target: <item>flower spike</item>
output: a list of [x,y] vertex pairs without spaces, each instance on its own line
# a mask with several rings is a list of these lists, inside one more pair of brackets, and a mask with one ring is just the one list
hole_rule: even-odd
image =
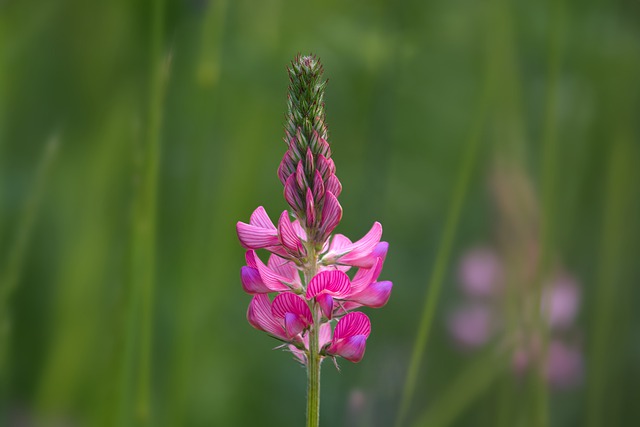
[[[379,279],[389,246],[387,242],[381,241],[382,227],[377,221],[365,236],[354,242],[342,234],[331,235],[342,220],[343,210],[338,198],[343,190],[337,175],[325,119],[324,95],[327,81],[323,77],[323,68],[317,57],[297,55],[288,68],[289,81],[284,139],[286,150],[277,170],[277,176],[283,186],[283,196],[290,208],[282,213],[275,224],[261,205],[253,212],[248,223],[238,222],[236,228],[240,243],[245,250],[246,264],[239,270],[243,291],[253,295],[246,314],[249,324],[283,343],[277,347],[290,351],[308,370],[308,426],[319,426],[319,379],[321,361],[329,356],[337,366],[337,356],[356,363],[363,358],[371,327],[369,318],[364,314],[353,310],[363,306],[378,308],[388,303],[393,282]],[[270,251],[268,262],[264,263],[257,251]]]

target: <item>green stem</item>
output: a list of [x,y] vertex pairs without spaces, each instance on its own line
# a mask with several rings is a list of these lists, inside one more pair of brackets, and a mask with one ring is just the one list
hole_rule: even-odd
[[321,359],[319,353],[319,322],[320,318],[317,307],[313,303],[313,309],[314,325],[310,331],[309,342],[308,373],[307,396],[307,427],[319,427],[320,388],[320,365]]
[[[321,319],[320,311],[315,302],[311,301],[311,309],[313,317],[313,325],[310,329],[309,334],[309,351],[307,363],[308,376],[307,391],[307,427],[319,427],[320,405],[320,367],[321,361],[319,343],[319,330]],[[311,278],[316,274],[317,268],[317,254],[315,248],[310,245],[307,249],[309,254],[309,258],[310,262],[305,272],[306,286],[310,282]]]

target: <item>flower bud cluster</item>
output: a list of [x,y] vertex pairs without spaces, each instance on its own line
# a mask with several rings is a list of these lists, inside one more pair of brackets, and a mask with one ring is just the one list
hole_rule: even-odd
[[278,168],[278,175],[284,187],[284,197],[307,232],[310,241],[321,246],[338,224],[342,216],[342,209],[337,199],[341,191],[341,184],[335,174],[335,165],[331,157],[331,150],[327,141],[328,133],[325,121],[325,113],[323,100],[326,81],[322,79],[323,69],[317,57],[297,55],[289,68],[288,109],[284,140],[288,148]]

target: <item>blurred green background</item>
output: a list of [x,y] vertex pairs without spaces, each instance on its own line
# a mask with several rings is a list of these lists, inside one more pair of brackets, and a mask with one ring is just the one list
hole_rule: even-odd
[[[287,81],[285,67],[297,52],[319,54],[330,81],[325,99],[332,147],[343,192],[344,219],[337,231],[357,240],[378,219],[391,246],[382,278],[395,282],[391,300],[382,310],[366,310],[374,325],[364,360],[356,365],[344,361],[339,374],[329,362],[323,365],[321,423],[326,426],[392,426],[404,401],[403,425],[605,426],[632,425],[640,420],[640,310],[640,169],[640,4],[636,1],[503,0],[403,1],[227,1],[203,0],[86,2],[81,0],[3,1],[0,5],[0,422],[1,426],[298,426],[304,424],[305,372],[286,352],[270,350],[278,343],[250,327],[244,317],[250,297],[242,292],[238,275],[244,252],[236,240],[235,225],[262,204],[274,219],[286,207],[275,171],[286,148],[282,141]],[[538,378],[514,378],[509,364],[499,357],[500,340],[476,352],[459,352],[446,329],[447,314],[462,299],[455,273],[459,258],[470,246],[514,241],[489,184],[502,167],[515,173],[497,176],[507,185],[514,175],[530,184],[535,202],[530,227],[539,237],[541,274],[560,264],[579,280],[583,294],[576,327],[584,356],[584,376],[578,385],[562,392],[547,388]]]

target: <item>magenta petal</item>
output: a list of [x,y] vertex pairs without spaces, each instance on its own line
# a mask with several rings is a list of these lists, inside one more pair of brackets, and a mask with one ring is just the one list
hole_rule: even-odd
[[299,189],[304,191],[304,189],[308,187],[308,185],[302,163],[302,161],[299,161],[296,168],[296,181],[298,188]]
[[313,195],[316,201],[321,201],[324,196],[325,191],[324,182],[323,183],[322,177],[318,171],[316,170],[314,174],[313,181]]
[[392,282],[388,281],[374,282],[360,292],[349,297],[350,300],[369,307],[375,308],[379,308],[385,305],[388,301],[392,288]]
[[307,187],[306,194],[306,223],[308,228],[312,228],[315,222],[315,213],[314,198],[311,189]]
[[278,227],[279,237],[282,244],[288,249],[292,252],[296,253],[300,253],[303,248],[301,241],[292,225],[287,211],[283,211],[281,215],[278,223]]
[[255,261],[255,251],[251,250],[249,250],[245,252],[245,258],[247,266],[253,268],[257,269],[257,265]]
[[370,333],[371,327],[369,318],[363,312],[350,312],[338,321],[334,333],[334,341],[345,338],[350,336],[361,335],[368,337]]
[[279,178],[283,185],[285,184],[287,179],[293,172],[293,161],[291,158],[289,150],[287,150],[284,155],[282,160],[278,168],[277,174]]
[[251,264],[255,265],[260,274],[262,280],[266,287],[267,287],[272,291],[278,292],[290,290],[295,284],[292,277],[285,277],[275,272],[266,266],[254,251],[247,251],[247,257],[251,257]]
[[346,248],[342,248],[343,254],[336,254],[339,262],[345,264],[364,267],[370,267],[373,261],[367,257],[376,247],[380,243],[380,239],[382,235],[382,227],[379,222],[375,222],[370,231],[362,238]]
[[338,341],[333,343],[328,347],[327,352],[329,354],[341,356],[345,359],[355,363],[359,362],[363,358],[366,346],[367,337],[364,335],[355,335]]
[[259,227],[272,230],[277,229],[269,217],[264,207],[260,206],[255,209],[250,218],[250,224]]
[[302,210],[302,201],[298,193],[296,183],[296,178],[295,174],[290,175],[285,184],[284,191],[284,196],[286,200],[289,204],[294,210],[298,211]]
[[265,248],[271,246],[275,246],[279,244],[277,236],[277,231],[248,224],[239,221],[236,226],[237,234],[240,242],[243,247],[249,249],[256,249]]
[[348,247],[353,244],[350,239],[345,236],[341,234],[335,234],[333,237],[329,246],[329,252],[332,253],[339,253],[337,254],[343,253],[343,249]]
[[322,348],[330,342],[332,338],[332,327],[330,322],[325,323],[321,324],[319,332],[319,347]]
[[292,338],[297,335],[305,329],[305,325],[302,319],[297,315],[293,313],[286,313],[284,318],[285,330],[289,338]]
[[328,236],[332,232],[339,223],[342,217],[342,208],[337,199],[331,192],[327,191],[325,193],[325,199],[320,222],[320,230],[323,236]]
[[247,313],[247,320],[254,328],[268,333],[273,336],[284,340],[288,339],[282,327],[274,318],[271,311],[271,304],[269,298],[266,294],[260,294],[254,296],[249,305]]
[[244,265],[241,269],[241,280],[244,291],[250,294],[267,293],[272,291],[263,283],[260,275],[258,270]]
[[327,159],[324,155],[320,154],[318,154],[316,160],[316,170],[319,172],[321,176],[323,181],[327,179],[329,179],[328,178],[330,174],[329,168],[329,164]]
[[351,293],[354,294],[360,292],[372,283],[376,281],[381,273],[383,264],[382,259],[376,257],[375,264],[370,268],[360,268],[356,273],[352,281]]
[[284,320],[287,313],[294,314],[302,320],[305,327],[313,324],[313,318],[310,310],[305,300],[301,297],[291,292],[285,292],[278,295],[274,300],[271,309],[274,318]]
[[325,270],[315,275],[309,283],[305,297],[309,299],[313,298],[321,293],[325,293],[339,298],[347,295],[352,287],[348,276],[343,272],[339,270]]
[[324,293],[317,296],[316,299],[321,309],[324,316],[328,319],[332,319],[333,309],[333,297],[326,293]]
[[337,175],[331,174],[327,180],[326,185],[326,191],[328,191],[335,195],[337,197],[339,196],[342,190],[342,186],[339,180],[336,176]]
[[282,257],[272,254],[268,261],[267,266],[271,271],[284,278],[286,278],[288,286],[289,284],[293,289],[298,289],[302,288],[299,272],[297,268],[293,262],[282,258]]

